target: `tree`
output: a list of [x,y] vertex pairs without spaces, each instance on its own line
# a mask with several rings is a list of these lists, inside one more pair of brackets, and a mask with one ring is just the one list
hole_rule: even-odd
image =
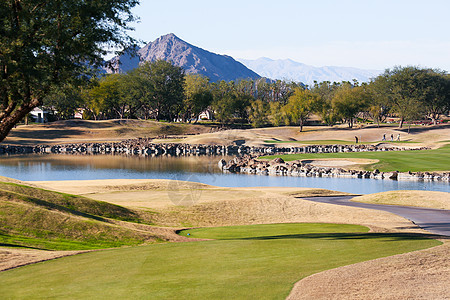
[[283,109],[283,105],[279,102],[270,102],[269,105],[269,113],[268,118],[270,122],[272,125],[277,127],[284,123],[288,123],[287,117]]
[[365,86],[353,87],[350,83],[346,83],[339,88],[338,89],[333,97],[332,104],[333,109],[336,114],[345,122],[347,122],[349,127],[352,128],[354,123],[355,118],[358,113],[368,108],[370,98]]
[[235,107],[236,99],[232,94],[227,94],[223,96],[223,97],[215,99],[212,105],[215,113],[215,117],[222,125],[226,123],[230,123],[233,118],[233,115],[235,111]]
[[189,121],[193,118],[197,121],[200,114],[205,110],[206,110],[213,100],[213,96],[210,90],[209,83],[209,79],[204,76],[196,74],[190,74],[185,76],[184,89],[184,93],[185,97],[184,102],[184,106],[185,114]]
[[46,108],[52,111],[55,116],[59,119],[69,119],[74,117],[74,115],[79,108],[83,107],[84,103],[81,91],[79,86],[75,86],[69,83],[61,86],[55,86],[50,92],[44,99],[43,103]]
[[135,69],[130,71],[127,75],[127,82],[125,85],[125,92],[127,96],[131,102],[136,111],[135,113],[138,118],[142,118],[146,120],[150,118],[151,116],[154,105],[154,88],[153,83],[150,79],[150,76],[152,76],[151,69],[148,64],[145,64]]
[[318,106],[318,112],[323,122],[330,126],[332,126],[339,121],[339,117],[335,111],[332,105],[332,100],[336,92],[341,85],[341,84],[335,82],[332,84],[328,81],[324,81],[319,84],[316,80],[311,90],[314,94],[318,95],[320,99],[320,103]]
[[424,80],[428,71],[417,67],[410,66],[406,67],[396,67],[391,70],[387,69],[383,74],[376,78],[375,82],[384,81],[387,87],[387,91],[385,96],[392,107],[392,111],[396,113],[400,119],[399,128],[402,128],[404,121],[418,115],[423,114],[424,105],[428,88],[427,80]]
[[298,123],[300,127],[300,132],[302,132],[304,125],[311,113],[317,110],[320,102],[320,98],[315,94],[308,90],[300,88],[296,88],[293,95],[289,98],[288,102],[284,108],[287,114],[293,122]]
[[134,41],[125,33],[130,28],[126,25],[135,19],[130,10],[138,4],[138,0],[85,1],[79,0],[65,1],[59,0],[47,1],[25,0],[2,0],[0,4],[0,142],[4,139],[15,124],[25,117],[34,108],[43,104],[44,97],[54,88],[68,83],[74,80],[80,80],[89,75],[89,66],[99,66],[103,61],[101,57],[107,53],[107,47],[114,47],[123,49]]
[[267,110],[267,108],[268,104],[259,99],[252,102],[248,109],[249,120],[251,123],[253,127],[261,127],[268,123]]
[[107,117],[110,118],[118,117],[119,119],[123,119],[128,109],[128,102],[125,96],[123,85],[125,80],[126,75],[122,74],[110,74],[100,79],[99,84],[93,87],[89,92],[92,103],[96,103],[99,107],[99,112],[100,112]]
[[147,87],[146,104],[153,112],[157,121],[164,119],[171,121],[181,111],[184,95],[183,96],[184,73],[183,69],[174,65],[170,62],[162,60],[158,60],[151,63],[147,62],[140,66],[138,71],[143,81]]
[[423,102],[425,110],[427,117],[431,119],[434,125],[437,125],[437,120],[439,116],[447,113],[450,109],[450,77],[443,72],[435,70],[428,70],[424,75],[425,78],[422,80],[426,81],[426,89],[424,92],[424,97]]
[[371,102],[369,105],[369,114],[373,121],[376,122],[379,128],[380,123],[385,121],[392,108],[392,104],[389,97],[390,92],[390,88],[386,77],[379,77],[375,80],[371,81],[368,87],[369,92],[371,96]]

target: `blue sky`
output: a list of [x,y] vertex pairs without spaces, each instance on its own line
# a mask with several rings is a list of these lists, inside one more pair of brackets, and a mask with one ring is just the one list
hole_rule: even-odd
[[444,0],[323,0],[298,1],[290,0],[247,0],[207,1],[201,0],[181,1],[177,0],[165,1],[141,0],[141,5],[133,11],[140,17],[140,22],[134,26],[136,30],[131,35],[146,42],[152,41],[164,34],[173,33],[187,42],[213,52],[230,55],[236,58],[255,59],[261,57],[276,59],[289,58],[299,62],[316,66],[344,66],[383,70],[398,65],[415,65],[442,69],[450,72],[450,0]]

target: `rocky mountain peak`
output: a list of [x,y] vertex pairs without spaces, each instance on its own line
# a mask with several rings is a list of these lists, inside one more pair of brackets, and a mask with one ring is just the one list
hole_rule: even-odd
[[115,72],[126,72],[137,67],[141,63],[147,61],[152,62],[158,60],[163,60],[170,61],[176,65],[181,67],[189,74],[201,74],[209,77],[211,81],[216,81],[223,80],[227,81],[241,79],[255,79],[260,78],[260,76],[229,56],[216,54],[205,50],[190,44],[177,37],[175,34],[171,33],[160,37],[154,41],[149,43],[137,51],[137,57],[132,57],[129,55],[124,55],[114,58],[113,62],[115,66],[114,68]]

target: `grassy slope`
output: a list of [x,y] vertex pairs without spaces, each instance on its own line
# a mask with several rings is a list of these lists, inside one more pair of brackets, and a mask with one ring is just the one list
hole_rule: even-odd
[[73,250],[105,248],[140,244],[147,240],[155,239],[149,234],[141,233],[117,226],[109,222],[108,218],[138,222],[140,220],[135,213],[125,208],[107,203],[93,200],[82,197],[53,192],[13,183],[0,182],[0,246],[28,247],[51,250]]
[[398,191],[391,191],[365,195],[353,198],[352,201],[359,202],[374,204],[397,205],[405,206],[422,207],[436,209],[445,209],[450,210],[450,193],[443,192],[429,191],[406,191],[400,190]]
[[397,171],[404,172],[411,171],[415,172],[420,171],[448,171],[450,164],[450,145],[446,145],[438,149],[415,151],[399,151],[377,152],[338,153],[322,154],[295,154],[266,156],[261,158],[268,159],[272,159],[276,157],[280,157],[287,161],[306,159],[333,158],[357,158],[378,159],[380,162],[362,167],[368,170],[378,169],[384,172]]
[[422,249],[437,245],[439,241],[398,234],[366,234],[367,228],[355,225],[311,224],[275,224],[273,225],[262,225],[198,229],[182,232],[193,237],[217,238],[221,240],[186,243],[173,243],[120,249],[89,253],[42,263],[0,273],[0,294],[6,297],[23,298],[38,295],[43,298],[109,298],[190,299],[249,299],[282,299],[286,297],[295,282],[311,274],[324,270],[380,257]]
[[101,141],[114,141],[142,137],[173,136],[206,133],[218,126],[212,125],[202,125],[159,122],[148,120],[106,120],[100,121],[78,120],[67,120],[44,124],[22,125],[12,130],[5,141],[6,144],[19,144],[24,145],[61,143]]

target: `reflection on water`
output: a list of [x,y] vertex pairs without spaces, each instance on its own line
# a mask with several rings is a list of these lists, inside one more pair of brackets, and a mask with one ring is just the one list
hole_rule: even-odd
[[49,180],[81,180],[104,179],[173,179],[200,182],[216,186],[233,187],[261,186],[312,187],[361,194],[373,193],[392,190],[429,190],[450,192],[450,183],[438,182],[402,181],[367,179],[299,177],[234,174],[223,174],[216,164],[222,158],[229,160],[231,156],[204,156],[170,157],[165,156],[151,157],[108,155],[49,155],[30,155],[4,156],[0,157],[0,175],[26,181]]
[[[222,158],[228,160],[234,158],[231,156],[191,156],[182,157],[158,156],[154,157],[148,156],[142,156],[104,155],[100,154],[96,155],[74,155],[52,154],[37,154],[35,155],[18,155],[6,157],[0,157],[0,165],[5,166],[22,169],[28,169],[32,172],[39,172],[41,169],[43,177],[47,175],[44,170],[51,172],[57,170],[72,171],[86,169],[92,170],[93,174],[97,170],[121,170],[125,170],[137,172],[161,172],[165,171],[176,172],[192,172],[196,173],[209,172],[221,173],[221,171],[217,166],[218,161]],[[68,174],[68,176],[73,177],[73,175]]]

